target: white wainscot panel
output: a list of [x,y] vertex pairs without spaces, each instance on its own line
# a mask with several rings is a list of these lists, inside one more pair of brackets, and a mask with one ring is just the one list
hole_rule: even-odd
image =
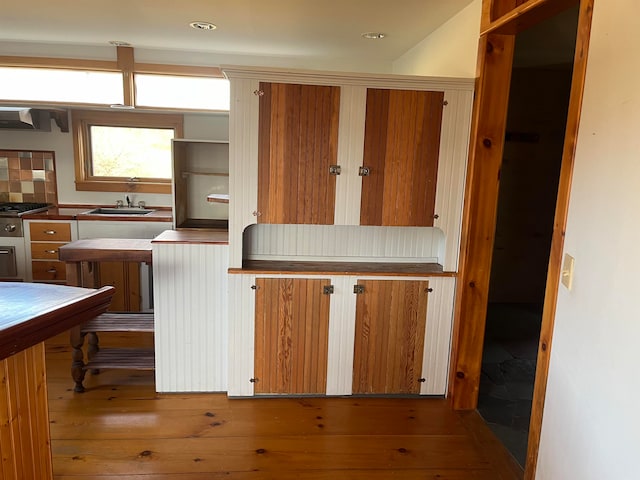
[[155,340],[156,360],[156,387],[159,392],[211,392],[227,390],[228,358],[228,246],[222,245],[153,243]]
[[228,393],[230,397],[252,396],[254,392],[253,384],[250,380],[254,377],[255,325],[255,291],[251,288],[255,283],[255,275],[231,274],[229,278],[229,335],[228,339],[229,351],[229,370]]

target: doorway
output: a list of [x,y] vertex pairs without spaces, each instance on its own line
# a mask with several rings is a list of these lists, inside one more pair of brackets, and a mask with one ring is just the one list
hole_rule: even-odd
[[516,35],[500,180],[495,237],[492,258],[478,406],[478,410],[493,431],[522,466],[526,463],[528,434],[534,387],[536,364],[553,228],[572,81],[574,52],[579,10],[577,6]]

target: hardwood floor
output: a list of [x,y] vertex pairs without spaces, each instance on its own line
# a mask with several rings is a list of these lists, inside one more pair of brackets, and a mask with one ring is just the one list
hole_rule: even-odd
[[[70,350],[67,333],[47,341],[47,372],[54,473],[57,480],[116,479],[160,480],[243,479],[313,480],[330,479],[372,479],[509,480],[522,479],[522,470],[496,439],[476,412],[457,414],[450,410],[445,400],[420,398],[288,398],[228,399],[225,394],[155,394],[153,372],[106,370],[98,375],[88,374],[85,381],[86,393],[74,393],[70,372]],[[110,334],[110,344],[104,334],[100,344],[116,346],[140,345],[141,334]]]

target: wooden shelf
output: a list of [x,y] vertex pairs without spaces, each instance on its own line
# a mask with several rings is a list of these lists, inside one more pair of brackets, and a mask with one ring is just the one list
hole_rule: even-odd
[[228,204],[229,202],[229,194],[211,194],[207,196],[207,200],[208,202],[219,203],[224,203]]
[[228,177],[230,173],[226,172],[203,172],[187,171],[183,171],[180,173],[184,176],[194,175],[203,176],[213,176]]
[[134,313],[126,312],[122,313],[112,312],[107,312],[85,323],[81,329],[81,333],[98,332],[139,332],[154,333],[154,318],[153,313]]
[[155,370],[155,357],[154,350],[146,349],[122,348],[108,348],[95,353],[93,357],[83,368],[84,370],[103,369],[124,369],[151,370]]

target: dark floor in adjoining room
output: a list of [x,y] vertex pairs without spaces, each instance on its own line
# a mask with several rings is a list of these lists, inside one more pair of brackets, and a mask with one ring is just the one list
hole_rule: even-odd
[[491,429],[521,465],[525,466],[528,432],[534,384],[538,343],[542,313],[542,305],[518,304],[489,304],[487,312],[487,320],[478,406],[478,411]]

